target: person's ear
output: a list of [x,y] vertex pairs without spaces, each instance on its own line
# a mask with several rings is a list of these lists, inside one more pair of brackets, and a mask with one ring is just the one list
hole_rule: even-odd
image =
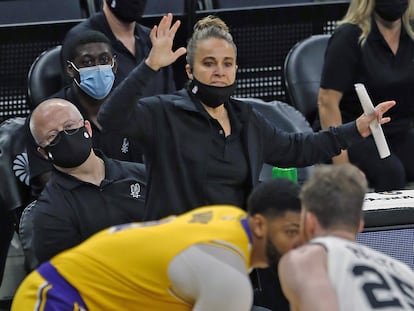
[[305,217],[304,224],[304,232],[305,236],[304,237],[306,240],[307,241],[315,237],[315,234],[317,226],[317,221],[316,216],[312,213],[308,211],[307,211],[304,217]]
[[118,63],[116,57],[116,55],[114,55],[113,58],[113,67],[112,69],[114,74],[116,74],[118,67]]
[[251,226],[252,234],[259,239],[264,237],[267,233],[266,232],[267,228],[266,224],[266,220],[263,215],[259,214],[256,214],[251,217]]
[[66,71],[69,77],[74,78],[76,77],[77,72],[69,61],[67,61]]
[[185,68],[187,75],[187,76],[189,80],[193,80],[193,75],[191,66],[188,64],[186,64]]
[[358,232],[359,233],[363,231],[364,227],[365,224],[363,219],[361,219],[359,223]]
[[84,123],[89,135],[90,135],[91,138],[92,136],[92,129],[90,121],[86,120],[85,119]]
[[42,156],[44,158],[47,160],[49,160],[49,158],[46,151],[41,147],[39,146],[38,145],[37,150]]

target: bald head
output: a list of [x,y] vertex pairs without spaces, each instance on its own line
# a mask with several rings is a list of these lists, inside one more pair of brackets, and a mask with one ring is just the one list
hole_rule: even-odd
[[39,146],[44,147],[50,142],[49,138],[55,136],[56,134],[64,129],[66,124],[72,122],[78,122],[83,118],[77,107],[65,99],[53,98],[44,101],[37,106],[32,113],[29,125],[31,133],[34,139]]

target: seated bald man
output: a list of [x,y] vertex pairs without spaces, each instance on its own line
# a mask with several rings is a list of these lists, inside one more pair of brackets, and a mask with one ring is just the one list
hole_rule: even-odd
[[51,177],[35,204],[33,224],[33,245],[36,258],[42,263],[63,250],[73,247],[98,231],[110,226],[135,221],[141,221],[144,214],[145,188],[146,183],[145,170],[143,164],[119,161],[105,157],[99,150],[92,148],[92,133],[90,121],[84,119],[78,109],[71,103],[63,99],[55,98],[44,101],[36,107],[32,114],[30,122],[30,130],[38,146],[37,150],[42,156],[53,164],[54,169]]

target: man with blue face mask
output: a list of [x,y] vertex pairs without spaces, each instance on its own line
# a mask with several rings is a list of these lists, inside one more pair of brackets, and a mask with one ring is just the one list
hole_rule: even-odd
[[108,95],[112,88],[114,82],[115,76],[113,70],[115,62],[112,57],[111,64],[97,65],[89,67],[81,68],[77,68],[76,65],[69,61],[68,62],[69,65],[78,72],[80,83],[74,77],[74,83],[84,92],[91,97],[98,100],[104,99]]
[[[79,110],[85,120],[89,120],[94,134],[92,140],[93,147],[102,151],[106,156],[125,161],[142,162],[142,154],[138,143],[128,137],[103,130],[97,121],[97,114],[102,103],[114,87],[114,81],[118,66],[116,57],[113,53],[109,39],[100,32],[89,30],[75,35],[64,43],[62,47],[62,54],[68,56],[65,60],[67,73],[71,80],[70,84],[51,96],[51,98],[63,98],[74,104]],[[29,134],[28,155],[29,159],[32,193],[33,197],[37,198],[44,186],[52,169],[51,164],[40,156],[36,150],[35,144]]]
[[[76,35],[66,42],[62,47],[62,54],[68,56],[65,60],[67,66],[66,69],[68,75],[72,81],[71,86],[64,89],[65,95],[67,98],[70,89],[79,99],[81,106],[89,106],[93,102],[99,103],[108,96],[113,86],[117,69],[117,63],[108,39],[101,33],[94,31],[89,31]],[[62,90],[56,95],[62,95]]]
[[[71,29],[67,34],[64,42],[73,36],[88,30],[95,30],[104,33],[110,41],[114,52],[117,56],[118,68],[114,84],[117,85],[125,79],[132,70],[146,58],[152,46],[149,35],[150,29],[140,24],[147,0],[103,0],[102,11],[91,16]],[[171,66],[160,69],[155,78],[154,82],[147,86],[144,92],[144,96],[149,96],[172,92],[176,90],[173,71]],[[63,52],[63,60],[68,59]]]
[[49,180],[34,206],[33,231],[33,250],[40,263],[60,252],[78,244],[99,230],[112,225],[143,220],[146,178],[143,164],[115,160],[106,157],[98,150],[92,148],[93,142],[93,134],[91,122],[84,119],[79,110],[71,103],[63,99],[53,98],[45,101],[35,108],[30,119],[30,130],[37,145],[37,152],[54,166]]

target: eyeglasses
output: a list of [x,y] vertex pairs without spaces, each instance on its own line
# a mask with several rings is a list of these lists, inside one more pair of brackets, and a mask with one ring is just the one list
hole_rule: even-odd
[[[77,121],[75,121],[69,120],[64,123],[63,130],[58,132],[58,131],[51,132],[44,142],[38,145],[43,145],[44,147],[42,148],[51,147],[56,145],[60,142],[62,132],[70,136],[76,134],[84,125],[84,121],[85,120],[81,119]],[[82,122],[83,122],[81,126],[79,128],[78,124]]]

